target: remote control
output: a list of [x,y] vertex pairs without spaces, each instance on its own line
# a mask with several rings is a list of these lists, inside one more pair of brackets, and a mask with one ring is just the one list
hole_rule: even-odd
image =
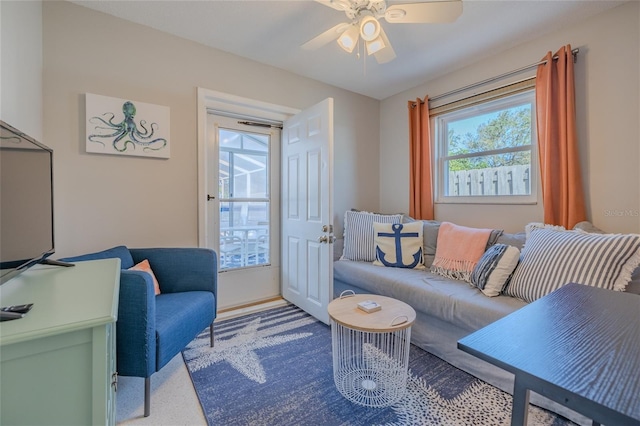
[[24,317],[25,314],[23,313],[14,312],[0,311],[0,322],[5,321],[7,321],[17,319]]
[[0,308],[0,311],[5,312],[19,313],[24,314],[30,311],[33,305],[33,303],[29,303],[29,304],[16,305],[5,307]]

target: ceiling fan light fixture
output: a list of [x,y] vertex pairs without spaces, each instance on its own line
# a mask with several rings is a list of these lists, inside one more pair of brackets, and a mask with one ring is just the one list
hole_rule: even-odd
[[379,36],[380,32],[380,25],[378,21],[372,16],[365,16],[360,23],[360,35],[362,39],[368,42],[375,40]]
[[366,42],[366,46],[368,55],[371,55],[385,48],[386,46],[385,42],[381,36],[378,36],[375,40]]
[[344,50],[349,53],[353,52],[357,42],[358,36],[358,28],[354,25],[352,25],[340,35],[337,41],[340,47]]

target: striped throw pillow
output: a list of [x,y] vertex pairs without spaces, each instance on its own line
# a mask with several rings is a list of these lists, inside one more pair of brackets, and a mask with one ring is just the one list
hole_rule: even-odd
[[473,270],[470,277],[470,284],[481,290],[486,296],[493,297],[497,296],[503,291],[519,262],[520,250],[516,247],[504,244],[496,244],[488,248]]
[[561,231],[550,229],[536,229],[531,232],[521,253],[520,261],[509,284],[505,290],[505,294],[531,302],[571,282],[575,282],[596,287],[619,291],[624,291],[634,269],[640,262],[640,234],[591,234],[575,231]]
[[402,214],[387,215],[358,211],[346,211],[344,223],[344,246],[342,259],[357,261],[362,261],[373,262],[375,258],[374,230],[373,223],[402,223]]

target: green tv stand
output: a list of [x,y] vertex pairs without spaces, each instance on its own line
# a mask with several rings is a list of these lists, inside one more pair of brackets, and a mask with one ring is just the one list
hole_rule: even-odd
[[0,323],[0,425],[115,425],[115,396],[117,376],[115,361],[115,330],[118,308],[120,259],[107,259],[79,263],[69,268],[39,265],[0,286],[0,306],[34,303],[33,308],[24,318]]

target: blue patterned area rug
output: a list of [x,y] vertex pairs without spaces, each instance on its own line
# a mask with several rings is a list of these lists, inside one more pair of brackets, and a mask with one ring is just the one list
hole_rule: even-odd
[[[410,350],[409,375],[406,394],[400,401],[387,408],[368,408],[350,402],[337,391],[333,379],[330,328],[294,306],[290,305],[216,323],[214,348],[210,348],[208,328],[182,352],[209,425],[449,425],[453,426],[510,425],[511,396],[475,378],[432,355],[412,345]],[[573,423],[531,405],[528,425],[573,425]]]

